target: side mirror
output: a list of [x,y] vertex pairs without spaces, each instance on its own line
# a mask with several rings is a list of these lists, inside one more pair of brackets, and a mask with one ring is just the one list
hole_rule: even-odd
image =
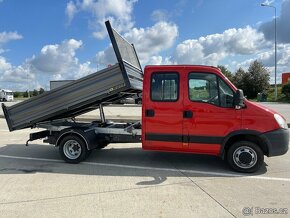
[[244,107],[245,107],[244,100],[245,97],[244,96],[243,90],[239,89],[238,89],[235,94],[234,97],[234,105],[236,109],[240,109]]

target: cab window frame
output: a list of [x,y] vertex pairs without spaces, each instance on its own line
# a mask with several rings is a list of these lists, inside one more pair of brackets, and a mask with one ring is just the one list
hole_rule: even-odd
[[[153,72],[150,77],[150,100],[153,102],[175,102],[179,101],[180,93],[180,73],[176,71],[161,71],[157,72]],[[153,89],[152,82],[154,76],[157,75],[167,75],[169,74],[177,76],[176,79],[177,86],[176,89],[177,93],[176,94],[176,99],[168,99],[162,100],[154,99],[152,93],[153,93]]]
[[[221,105],[221,101],[220,86],[220,82],[219,80],[223,81],[225,85],[227,85],[230,90],[232,91],[234,97],[234,93],[235,93],[231,86],[228,84],[227,83],[224,79],[212,72],[205,72],[193,71],[188,73],[187,81],[188,87],[187,94],[188,92],[188,97],[189,101],[194,102],[209,104],[215,106],[223,108],[234,108],[234,102],[232,107],[226,107]],[[196,75],[194,74],[210,74],[215,76],[216,85],[218,98],[218,104],[216,104],[208,102],[201,100],[192,100],[190,97],[190,79],[193,79],[189,77],[192,75]]]

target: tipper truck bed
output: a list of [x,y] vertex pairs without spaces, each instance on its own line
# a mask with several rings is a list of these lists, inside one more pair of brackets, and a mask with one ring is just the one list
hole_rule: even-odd
[[74,117],[92,110],[99,108],[101,104],[106,104],[106,102],[112,102],[117,101],[131,94],[141,92],[142,88],[143,74],[134,47],[119,35],[111,26],[109,22],[106,22],[107,28],[117,57],[118,63],[110,67],[77,80],[68,84],[47,92],[43,94],[9,107],[2,104],[3,111],[10,131],[18,130],[24,128],[33,127],[42,122]]

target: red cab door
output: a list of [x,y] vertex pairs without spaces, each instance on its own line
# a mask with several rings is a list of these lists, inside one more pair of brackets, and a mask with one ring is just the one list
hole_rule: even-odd
[[155,67],[151,71],[150,68],[145,69],[145,82],[143,88],[143,99],[142,118],[143,116],[142,124],[143,128],[142,137],[143,149],[156,150],[176,151],[182,149],[183,121],[183,89],[181,88],[182,74],[174,68],[167,67],[166,69],[162,68],[159,70]]
[[222,77],[212,72],[201,71],[190,71],[188,72],[185,86],[187,90],[184,96],[184,110],[187,111],[188,117],[184,117],[184,134],[188,136],[183,141],[188,143],[188,151],[196,153],[202,153],[206,154],[219,155],[222,143],[225,137],[231,132],[241,128],[241,110],[236,110],[233,105],[234,90],[228,85]]

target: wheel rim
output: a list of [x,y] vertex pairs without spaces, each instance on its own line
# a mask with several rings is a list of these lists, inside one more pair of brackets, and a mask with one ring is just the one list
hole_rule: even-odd
[[254,149],[250,148],[252,147],[245,146],[241,146],[234,151],[233,156],[234,163],[239,167],[244,169],[248,169],[254,166],[257,162],[257,154]]
[[66,157],[70,159],[76,159],[81,155],[82,149],[80,144],[75,140],[69,140],[64,144],[63,149],[63,151]]

